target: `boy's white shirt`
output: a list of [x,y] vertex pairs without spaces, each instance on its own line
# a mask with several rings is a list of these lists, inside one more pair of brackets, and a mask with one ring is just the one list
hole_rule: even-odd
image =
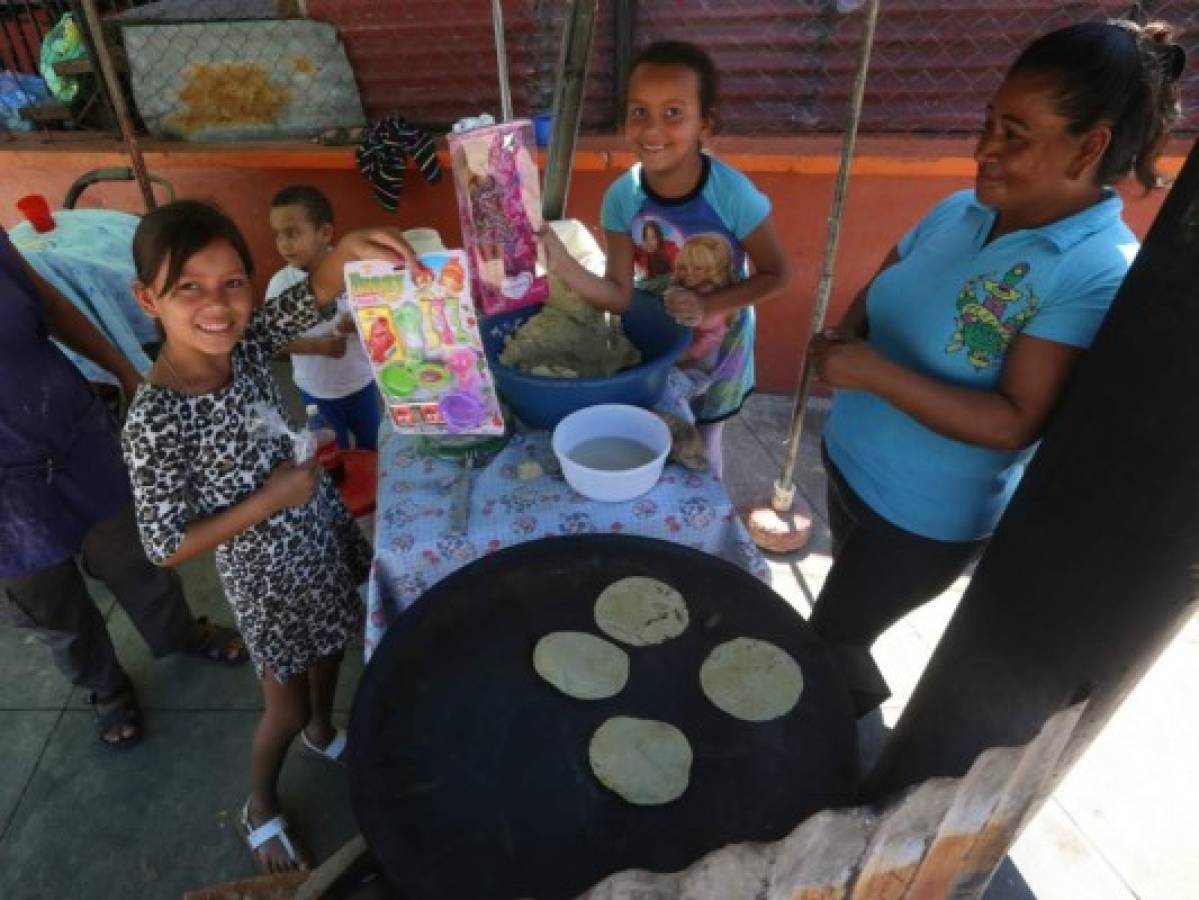
[[[356,333],[346,334],[346,350],[343,357],[337,358],[311,354],[295,354],[291,356],[293,378],[297,386],[307,394],[320,399],[339,399],[360,391],[374,380],[372,369]],[[268,300],[306,279],[309,275],[301,269],[289,265],[280,270],[271,279],[265,292]],[[348,302],[344,294],[337,299],[338,314],[332,319],[320,323],[301,335],[305,339],[329,336],[335,333],[338,319],[349,312]]]

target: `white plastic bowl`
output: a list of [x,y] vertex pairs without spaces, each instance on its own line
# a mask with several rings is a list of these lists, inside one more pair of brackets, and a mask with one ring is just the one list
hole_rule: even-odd
[[[655,486],[661,475],[671,444],[670,430],[658,416],[640,407],[620,404],[601,404],[582,409],[567,416],[554,428],[552,447],[568,483],[580,494],[594,500],[610,502],[623,502],[645,494]],[[582,464],[572,456],[572,452],[585,442],[601,438],[625,438],[641,444],[656,455],[645,464],[623,469],[597,469]]]

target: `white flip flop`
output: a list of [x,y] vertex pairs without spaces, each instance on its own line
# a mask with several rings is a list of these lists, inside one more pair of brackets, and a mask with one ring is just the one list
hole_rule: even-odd
[[301,741],[306,750],[331,762],[342,765],[342,755],[346,746],[346,733],[341,729],[336,729],[334,736],[327,746],[322,748],[311,741],[305,731],[301,730]]
[[307,864],[301,859],[287,833],[288,826],[284,815],[277,815],[257,827],[253,827],[250,817],[250,801],[248,797],[241,813],[241,825],[243,836],[252,852],[256,855],[258,850],[269,841],[277,838],[291,861],[300,869],[307,869]]

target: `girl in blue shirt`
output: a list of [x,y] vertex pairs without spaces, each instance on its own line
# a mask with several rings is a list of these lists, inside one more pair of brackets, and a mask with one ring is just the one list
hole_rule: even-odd
[[[744,175],[702,151],[715,123],[718,73],[705,51],[689,43],[663,42],[648,46],[635,60],[629,74],[624,135],[640,162],[613,184],[605,195],[601,217],[607,244],[606,273],[601,277],[590,273],[567,253],[549,228],[540,235],[550,269],[593,306],[620,314],[628,308],[635,288],[663,296],[667,312],[681,324],[699,329],[701,340],[681,365],[697,387],[693,407],[713,474],[722,475],[721,437],[724,421],[737,413],[754,386],[754,305],[781,292],[790,280],[790,267],[770,220],[770,202]],[[717,239],[727,248],[727,271],[700,279],[680,269],[680,262],[691,257],[689,242],[710,242]],[[669,257],[674,271],[664,271],[663,260]]]
[[1036,39],[1018,58],[990,103],[975,154],[978,166],[975,187],[942,200],[891,252],[871,284],[861,292],[838,327],[814,338],[811,349],[818,376],[836,392],[824,436],[834,563],[811,620],[817,631],[841,650],[863,712],[888,695],[867,649],[898,618],[945,590],[980,552],[1012,494],[1071,372],[1098,329],[1137,248],[1136,239],[1121,219],[1121,201],[1111,186],[1133,172],[1146,190],[1159,186],[1155,164],[1178,112],[1178,83],[1186,58],[1163,22],[1141,26],[1124,21],[1074,25]]

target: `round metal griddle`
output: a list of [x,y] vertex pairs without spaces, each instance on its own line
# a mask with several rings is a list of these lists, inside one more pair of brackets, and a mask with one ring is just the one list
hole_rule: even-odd
[[[855,773],[856,733],[847,689],[819,640],[786,602],[752,576],[718,558],[671,543],[629,536],[590,535],[529,542],[485,557],[438,583],[393,624],[375,652],[356,693],[350,728],[348,762],[352,798],[362,835],[403,900],[480,900],[534,897],[544,900],[574,897],[613,872],[631,867],[674,872],[726,843],[780,839],[811,813],[849,802]],[[625,647],[631,658],[630,681],[619,695],[603,701],[575,701],[539,678],[532,665],[533,646],[547,632],[566,629],[597,633],[592,606],[604,586],[629,575],[653,576],[674,586],[686,598],[692,622],[682,636],[655,647]],[[665,720],[683,729],[694,751],[690,785],[679,800],[657,807],[634,807],[598,783],[588,764],[588,744],[598,725],[616,714]],[[786,649],[804,670],[805,690],[793,712],[769,723],[747,723],[721,712],[701,693],[699,667],[714,645],[741,635],[768,640]]]

